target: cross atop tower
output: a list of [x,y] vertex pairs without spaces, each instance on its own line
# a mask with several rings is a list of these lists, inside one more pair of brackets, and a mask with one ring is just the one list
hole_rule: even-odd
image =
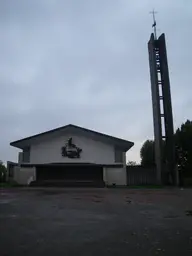
[[156,22],[155,15],[157,12],[153,10],[154,11],[152,11],[149,13],[153,15],[153,23],[152,27],[154,28],[154,36],[156,41],[157,37],[156,26]]

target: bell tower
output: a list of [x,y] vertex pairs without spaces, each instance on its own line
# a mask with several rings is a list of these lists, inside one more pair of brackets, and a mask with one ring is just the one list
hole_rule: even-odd
[[154,33],[152,33],[148,44],[149,61],[151,84],[151,92],[152,98],[153,118],[154,131],[155,149],[155,155],[157,176],[157,180],[158,184],[166,184],[170,183],[176,185],[177,183],[176,167],[175,160],[174,132],[171,96],[169,74],[166,46],[165,35],[161,34],[157,39],[156,30],[156,23],[153,10],[153,14],[154,24],[153,22]]

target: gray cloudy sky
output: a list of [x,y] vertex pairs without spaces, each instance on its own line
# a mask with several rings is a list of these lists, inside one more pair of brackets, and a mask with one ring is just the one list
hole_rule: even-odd
[[10,141],[18,139],[71,123],[133,141],[135,145],[128,153],[128,160],[134,160],[139,161],[139,151],[142,144],[147,138],[153,138],[152,113],[147,44],[151,31],[152,18],[149,12],[154,8],[158,11],[157,18],[158,34],[165,32],[167,41],[174,117],[174,126],[178,126],[187,119],[192,119],[192,53],[191,48],[192,34],[191,30],[192,18],[192,0],[136,0],[132,1],[122,0],[0,0],[0,93],[1,97],[0,106],[0,158],[4,161],[17,159],[17,150],[9,146]]

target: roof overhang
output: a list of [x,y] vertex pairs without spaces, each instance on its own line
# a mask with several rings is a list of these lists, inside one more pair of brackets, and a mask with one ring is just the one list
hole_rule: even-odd
[[122,139],[118,138],[108,135],[91,130],[83,128],[78,126],[72,125],[71,124],[62,127],[45,132],[35,135],[19,140],[11,142],[10,145],[15,147],[18,148],[23,149],[27,147],[30,147],[32,144],[39,143],[40,140],[46,140],[51,138],[49,137],[54,137],[59,135],[63,135],[65,133],[73,133],[92,138],[93,139],[112,144],[117,147],[121,148],[125,152],[129,150],[134,144],[135,143]]

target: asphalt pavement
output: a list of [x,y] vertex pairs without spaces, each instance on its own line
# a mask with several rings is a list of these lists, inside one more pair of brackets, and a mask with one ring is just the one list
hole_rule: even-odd
[[16,256],[63,255],[131,255],[183,255],[192,255],[192,190],[188,189],[181,190],[177,189],[105,189],[51,188],[12,188],[8,189],[1,189],[0,200],[0,256]]

